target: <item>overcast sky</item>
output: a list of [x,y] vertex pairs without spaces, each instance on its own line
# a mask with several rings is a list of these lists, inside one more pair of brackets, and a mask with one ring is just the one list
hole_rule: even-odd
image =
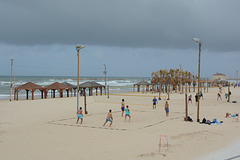
[[0,75],[10,75],[10,59],[14,57],[14,73],[17,75],[52,76],[50,75],[69,76],[75,76],[77,73],[77,56],[75,48],[76,44],[84,44],[86,47],[80,51],[80,76],[103,76],[104,64],[107,64],[108,76],[150,76],[152,72],[162,69],[179,68],[181,64],[183,70],[187,70],[197,74],[198,60],[198,44],[191,39],[195,37],[200,38],[202,42],[201,69],[201,77],[209,77],[216,72],[225,73],[229,77],[236,77],[236,70],[240,70],[239,59],[240,61],[240,22],[239,18],[240,14],[240,1],[236,0],[124,0],[70,0],[66,1],[60,0],[43,0],[39,1],[33,0],[0,0]]

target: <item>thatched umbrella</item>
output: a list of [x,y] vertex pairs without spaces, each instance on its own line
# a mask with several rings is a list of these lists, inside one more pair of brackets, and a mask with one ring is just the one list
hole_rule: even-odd
[[138,88],[138,92],[140,92],[140,86],[148,86],[149,88],[150,83],[147,82],[143,80],[144,81],[139,82],[133,85],[136,86],[136,84]]
[[65,82],[63,83],[61,83],[67,86],[68,87],[70,88],[66,90],[67,92],[67,97],[69,97],[69,89],[71,92],[71,97],[72,95],[72,89],[74,89],[74,95],[75,97],[75,92],[77,88],[77,86],[75,86],[69,83]]
[[96,90],[96,95],[97,93],[97,89],[100,88],[100,92],[102,96],[102,88],[105,88],[105,86],[98,83],[94,81],[88,81],[86,82],[85,82],[81,84],[80,85],[80,90],[84,89],[83,90],[85,94],[85,91],[88,87],[89,91],[89,96],[93,95],[92,94],[92,91],[94,87]]
[[43,88],[40,86],[36,84],[31,82],[28,82],[15,88],[14,98],[15,100],[15,93],[17,93],[17,98],[16,98],[18,101],[18,95],[19,91],[24,90],[26,90],[26,99],[28,99],[28,92],[30,91],[32,94],[32,101],[34,98],[34,91],[38,89],[41,91],[41,96],[43,99]]
[[53,98],[55,98],[55,91],[57,90],[59,93],[59,97],[60,99],[63,95],[62,94],[63,90],[65,90],[69,89],[69,87],[61,83],[57,82],[54,83],[49,85],[45,87],[44,86],[45,98],[47,98],[47,92],[50,90],[54,91],[53,92]]

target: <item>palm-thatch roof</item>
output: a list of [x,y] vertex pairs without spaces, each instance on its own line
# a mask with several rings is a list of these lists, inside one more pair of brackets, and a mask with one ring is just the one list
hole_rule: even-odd
[[136,84],[137,86],[140,85],[149,85],[151,84],[147,82],[143,80],[144,81],[139,82],[135,84],[134,83],[134,87]]
[[[39,91],[40,89],[42,93],[43,91],[43,87],[40,86],[36,84],[31,82],[28,82],[15,88],[14,93],[14,99],[18,100],[18,93],[22,90],[26,90],[26,99],[28,99],[28,92],[30,91],[32,94],[32,101],[34,98],[34,94],[35,90],[39,89]],[[16,92],[16,96],[15,98],[15,94]]]
[[54,83],[44,87],[44,89],[51,90],[58,90],[69,89],[69,87],[61,83],[57,82]]
[[89,81],[85,82],[81,84],[80,83],[80,88],[92,88],[105,87],[105,86],[98,83],[94,81]]
[[70,88],[75,89],[78,87],[76,86],[75,86],[69,83],[65,82],[61,83],[63,84]]
[[16,90],[21,90],[23,89],[28,90],[33,90],[40,89],[44,88],[36,84],[31,82],[28,82],[24,84],[17,87],[16,86]]

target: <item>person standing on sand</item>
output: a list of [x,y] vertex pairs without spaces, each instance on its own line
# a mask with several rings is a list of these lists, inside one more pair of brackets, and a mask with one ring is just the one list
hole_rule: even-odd
[[192,105],[192,95],[190,95],[188,101],[189,104],[190,100]]
[[219,92],[217,95],[217,100],[220,98],[222,101],[221,94]]
[[169,105],[167,101],[166,100],[165,107],[166,115],[168,118],[169,112]]
[[128,107],[129,107],[127,104],[126,108],[125,112],[126,110],[125,117],[125,122],[126,120],[127,115],[129,118],[129,122],[131,118],[130,113],[130,111]]
[[124,99],[122,99],[121,106],[122,116],[122,118],[125,110],[125,106]]
[[111,111],[112,112],[110,108],[108,115],[107,115],[105,123],[102,125],[105,126],[105,125],[109,120],[110,122],[109,128],[110,127],[111,127],[113,119],[112,115]]
[[156,105],[158,102],[158,101],[154,95],[154,99],[152,100],[153,102],[153,110],[155,108],[156,110]]
[[77,112],[77,118],[78,116],[76,124],[77,122],[77,125],[80,118],[81,120],[80,124],[82,124],[83,120],[82,116],[83,117],[82,111],[82,107],[80,107],[80,108]]

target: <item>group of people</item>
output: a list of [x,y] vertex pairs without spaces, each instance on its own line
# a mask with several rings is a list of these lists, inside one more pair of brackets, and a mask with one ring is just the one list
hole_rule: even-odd
[[[121,106],[121,112],[122,110],[121,116],[123,117],[125,111],[125,122],[128,116],[129,119],[129,123],[131,119],[129,106],[127,104],[125,108],[125,104],[124,99],[122,99]],[[107,115],[105,123],[102,125],[105,126],[107,122],[110,122],[109,127],[112,125],[113,121],[112,110],[110,109]],[[76,123],[78,124],[79,120],[81,120],[80,123],[81,125],[83,121],[83,117],[82,108],[81,106],[78,111],[77,109],[77,119]],[[166,100],[165,106],[165,110],[167,118],[169,115],[169,105],[167,101]],[[154,95],[153,104],[153,109],[156,109],[156,105],[158,102],[158,101]]]
[[[167,101],[166,100],[165,106],[165,110],[167,118],[169,115],[169,105]],[[157,106],[158,101],[154,95],[153,101],[152,99],[153,103],[153,109],[156,109],[156,104]]]
[[[128,116],[130,122],[131,119],[129,106],[127,104],[125,108],[125,103],[123,98],[121,104],[122,118],[124,114],[125,111],[125,122]],[[104,127],[106,123],[109,122],[110,122],[109,127],[112,125],[113,121],[112,110],[110,109],[107,115],[105,123],[103,125]],[[83,119],[82,108],[81,106],[77,112],[77,122],[76,122],[78,125],[79,119],[81,119],[80,125],[81,123],[82,125]]]

